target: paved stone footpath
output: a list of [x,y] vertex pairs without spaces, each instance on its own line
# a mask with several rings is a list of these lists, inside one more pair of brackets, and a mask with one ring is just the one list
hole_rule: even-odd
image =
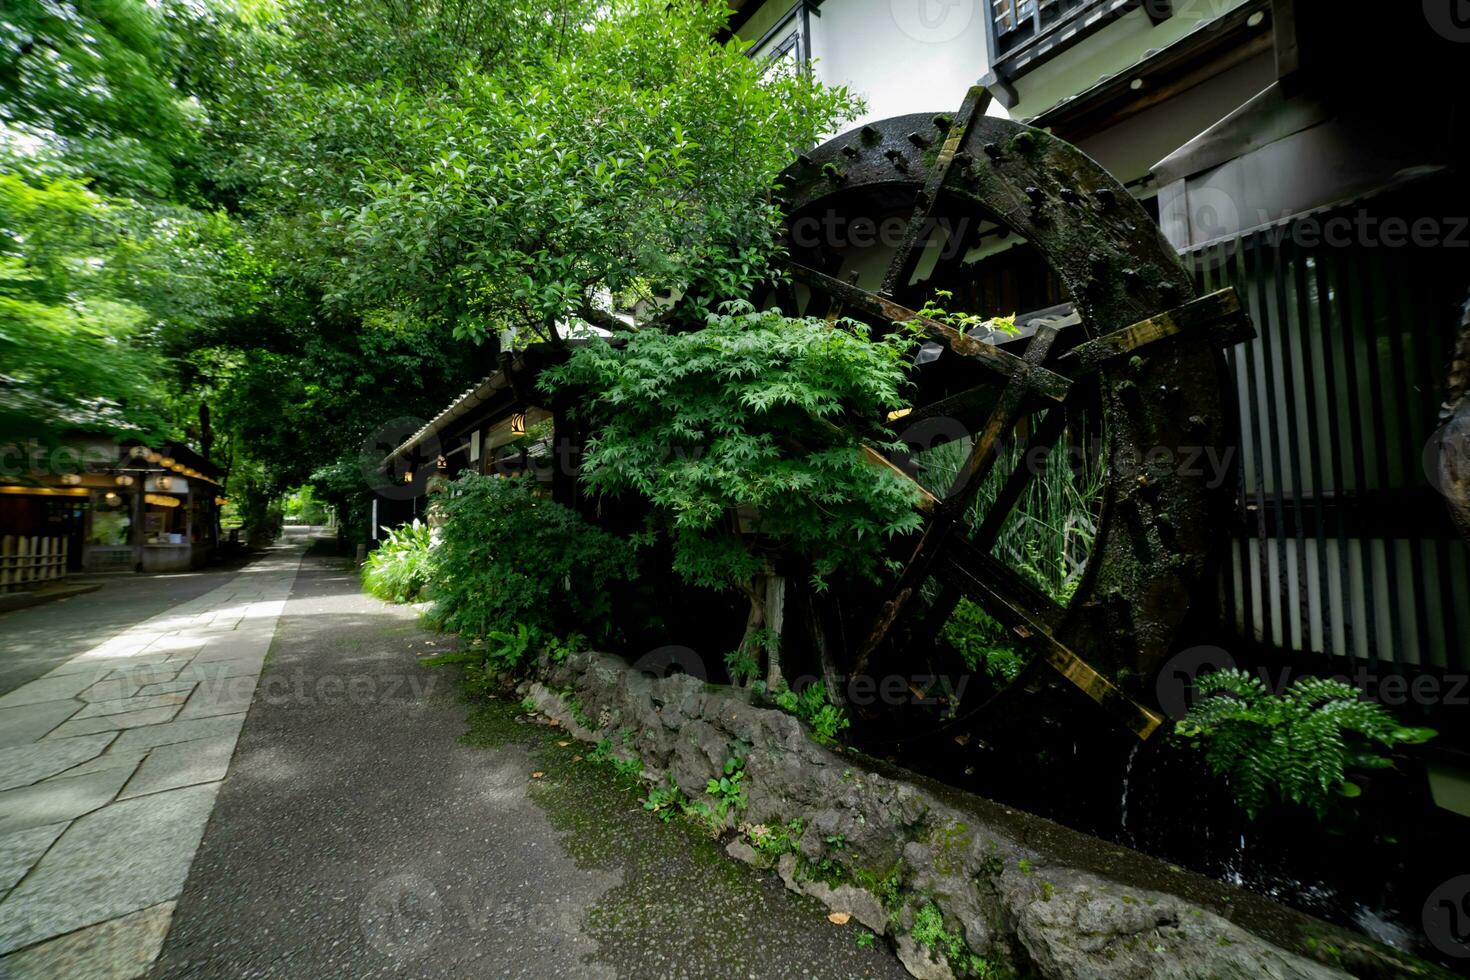
[[216,588],[122,631],[0,698],[0,977],[134,977],[147,970],[157,955],[227,770],[280,616],[302,558],[301,544],[280,547]]

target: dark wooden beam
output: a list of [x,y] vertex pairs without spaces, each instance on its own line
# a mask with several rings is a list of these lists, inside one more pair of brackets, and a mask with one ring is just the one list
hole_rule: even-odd
[[880,292],[891,298],[908,284],[922,256],[919,242],[930,229],[931,221],[939,194],[959,149],[977,116],[983,116],[993,96],[982,86],[972,86],[967,92],[960,108],[951,121],[941,149],[929,171],[924,187],[918,197],[905,235],[890,262]]
[[1272,0],[1272,17],[1274,32],[1274,43],[1276,70],[1276,76],[1278,80],[1286,79],[1296,74],[1301,67],[1301,56],[1296,27],[1296,0]]
[[[861,643],[852,670],[853,674],[862,674],[874,654],[886,639],[941,555],[942,549],[962,520],[963,514],[993,468],[1003,440],[1014,428],[1028,405],[1029,389],[1020,380],[1013,380],[1005,386],[997,403],[946,495],[937,505],[890,594]],[[1033,337],[1024,355],[1026,363],[1038,366],[1044,361],[1056,336],[1056,330],[1045,328]]]
[[842,301],[850,309],[889,323],[916,322],[927,337],[940,343],[957,355],[972,359],[1007,379],[1021,380],[1040,397],[1058,401],[1064,398],[1071,384],[1069,379],[992,345],[977,341],[947,325],[926,317],[885,298],[803,266],[792,264],[791,275],[797,281]]
[[1162,716],[1132,699],[1074,652],[1057,640],[1040,620],[1028,611],[1024,603],[1006,594],[1001,587],[971,570],[960,552],[956,551],[946,556],[944,567],[945,577],[1027,645],[1054,671],[1099,705],[1141,740],[1147,740],[1163,723]]
[[1228,346],[1254,337],[1254,330],[1242,308],[1234,288],[1226,288],[1075,347],[1060,359],[1059,364],[1073,370],[1084,371],[1095,369],[1109,360],[1132,353],[1148,345],[1188,331],[1210,331],[1218,346]]
[[1009,80],[995,71],[991,71],[980,80],[980,84],[993,95],[996,101],[1006,109],[1012,108],[1020,102],[1019,94]]

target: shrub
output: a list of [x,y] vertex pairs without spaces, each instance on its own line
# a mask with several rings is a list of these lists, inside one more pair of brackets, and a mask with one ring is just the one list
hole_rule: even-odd
[[1199,693],[1212,695],[1193,706],[1176,727],[1175,737],[1203,751],[1207,767],[1228,780],[1236,801],[1252,819],[1274,802],[1310,807],[1321,819],[1336,799],[1359,796],[1360,788],[1346,778],[1349,769],[1381,769],[1393,764],[1380,750],[1422,742],[1435,735],[1431,729],[1402,727],[1383,706],[1359,698],[1357,689],[1337,680],[1312,677],[1298,679],[1280,694],[1270,693],[1260,679],[1233,668],[1204,674],[1194,682]]
[[[754,676],[751,661],[770,645],[754,643],[765,624],[764,574],[774,550],[801,557],[812,568],[818,589],[837,571],[874,578],[890,567],[885,547],[892,537],[918,529],[917,493],[910,481],[875,463],[867,449],[903,448],[891,443],[867,444],[846,419],[875,420],[904,405],[901,393],[913,337],[903,330],[870,340],[867,327],[856,322],[784,317],[779,311],[754,311],[748,304],[728,303],[699,330],[675,334],[650,329],[622,334],[618,344],[592,343],[575,350],[569,361],[542,374],[544,389],[592,393],[575,409],[591,430],[583,465],[584,484],[590,491],[646,498],[670,542],[674,571],[690,585],[743,592],[752,607],[731,673]],[[741,530],[738,515],[745,515],[752,526]]]
[[537,494],[532,481],[468,474],[450,484],[437,505],[443,514],[441,541],[434,551],[434,604],[428,618],[439,627],[476,638],[499,632],[514,634],[523,626],[544,636],[576,629],[605,640],[611,634],[609,584],[633,577],[632,547],[626,542],[585,522],[577,513]]
[[834,741],[839,732],[848,727],[850,723],[845,710],[831,703],[825,682],[818,681],[810,684],[800,693],[788,689],[777,692],[775,699],[778,706],[808,724],[818,742],[827,743]]
[[431,539],[429,526],[416,519],[411,524],[395,529],[386,529],[388,536],[368,558],[362,569],[362,579],[365,590],[375,597],[399,603],[416,601],[423,595],[429,584],[431,576]]

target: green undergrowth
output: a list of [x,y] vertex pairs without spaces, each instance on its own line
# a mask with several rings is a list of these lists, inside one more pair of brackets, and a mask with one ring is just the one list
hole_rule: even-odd
[[830,744],[836,741],[838,735],[850,725],[846,710],[832,703],[826,683],[820,680],[809,684],[799,693],[786,687],[774,693],[774,700],[777,706],[801,720],[809,727],[812,737],[821,744]]
[[1361,788],[1349,778],[1354,772],[1392,768],[1394,750],[1401,746],[1421,744],[1436,735],[1432,729],[1404,726],[1380,704],[1363,699],[1356,688],[1331,678],[1301,677],[1279,693],[1269,690],[1260,679],[1239,670],[1225,669],[1199,676],[1194,687],[1205,696],[1176,726],[1174,738],[1201,751],[1206,768],[1227,780],[1238,806],[1252,819],[1273,806],[1303,807],[1323,821],[1345,800],[1360,796]]
[[383,528],[387,535],[378,548],[370,554],[362,568],[361,576],[364,589],[376,598],[397,603],[415,602],[424,597],[432,579],[431,533],[428,525],[416,519],[400,528]]
[[987,980],[1006,980],[1015,975],[1004,963],[979,955],[970,949],[959,932],[945,928],[943,916],[938,906],[930,900],[915,913],[911,935],[915,942],[943,958],[957,974]]

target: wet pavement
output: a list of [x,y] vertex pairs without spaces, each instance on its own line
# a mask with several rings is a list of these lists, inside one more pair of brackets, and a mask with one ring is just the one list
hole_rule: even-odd
[[421,668],[418,657],[447,649],[452,641],[424,630],[411,609],[386,605],[361,594],[356,575],[332,558],[308,556],[297,577],[234,757],[153,975],[157,977],[906,977],[891,953],[859,948],[855,927],[832,925],[820,904],[786,891],[775,876],[737,865],[696,828],[678,821],[664,824],[644,810],[636,781],[586,759],[587,746],[565,741],[555,729],[518,721],[519,707],[501,701],[474,708],[461,700],[449,670]]

